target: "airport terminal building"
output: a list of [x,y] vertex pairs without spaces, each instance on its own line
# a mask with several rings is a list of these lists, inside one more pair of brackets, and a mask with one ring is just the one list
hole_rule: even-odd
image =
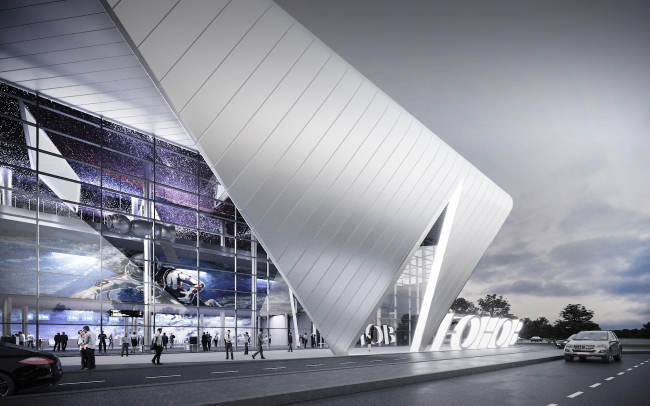
[[[382,326],[369,332],[386,331],[383,345],[403,345],[423,351],[512,208],[512,198],[336,54],[272,1],[215,2],[123,0],[71,0],[30,5],[4,1],[0,21],[0,280],[2,335],[30,332],[50,345],[56,332],[73,336],[84,324],[117,336],[136,330],[146,342],[158,326],[182,343],[209,331],[213,337],[229,329],[239,338],[260,328],[273,337],[273,347],[286,345],[287,333],[315,335],[318,343],[341,355],[356,345],[369,324]],[[143,318],[111,317],[110,310],[141,310]]]

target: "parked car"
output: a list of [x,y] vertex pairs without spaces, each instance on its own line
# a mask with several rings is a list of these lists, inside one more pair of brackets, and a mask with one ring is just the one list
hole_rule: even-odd
[[568,342],[574,337],[575,337],[575,334],[574,334],[569,337],[566,339],[558,340],[557,339],[555,343],[558,348],[563,349]]
[[0,342],[0,397],[10,396],[20,390],[45,385],[52,385],[62,378],[62,367],[59,359],[53,354],[17,345],[4,342]]
[[542,342],[542,338],[538,336],[534,336],[532,337],[531,337],[530,341],[533,342]]
[[566,343],[564,350],[565,361],[572,362],[575,356],[578,356],[581,361],[589,357],[600,357],[604,363],[609,363],[613,360],[620,361],[622,358],[623,349],[617,336],[611,331],[581,331],[572,338],[570,342]]

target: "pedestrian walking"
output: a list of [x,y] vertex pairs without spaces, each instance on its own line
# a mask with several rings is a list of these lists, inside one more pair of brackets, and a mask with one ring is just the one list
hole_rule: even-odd
[[157,333],[154,335],[153,340],[153,345],[155,353],[154,357],[152,359],[152,363],[156,365],[163,365],[160,361],[161,354],[163,350],[162,334],[162,328],[158,328]]
[[169,340],[168,335],[167,337],[166,333],[163,333],[162,340],[164,350],[165,349],[167,349],[167,345]]
[[271,345],[271,334],[268,334],[268,348],[270,351]]
[[131,342],[132,352],[134,355],[138,344],[138,337],[136,333],[137,332],[132,332],[131,337]]
[[101,354],[102,350],[102,346],[104,350],[105,355],[106,353],[106,342],[107,336],[102,329],[100,335],[98,335],[99,343],[99,349],[98,353]]
[[129,337],[125,334],[125,335],[121,337],[120,342],[121,340],[121,356],[123,357],[126,352],[126,354],[127,358],[129,355],[129,345],[130,341]]
[[261,360],[266,358],[263,355],[263,330],[261,327],[257,336],[257,341],[258,351],[252,355],[252,358],[255,359],[255,357],[259,352]]
[[83,370],[87,368],[87,359],[85,351],[84,338],[84,331],[79,329],[78,334],[77,342],[79,353],[80,351],[81,359],[81,370]]
[[68,339],[68,337],[64,331],[61,335],[60,339],[61,345],[62,350],[65,351],[67,347]]
[[206,333],[207,337],[207,343],[208,351],[211,351],[212,339],[212,337],[209,332]]
[[293,342],[293,338],[291,332],[289,332],[288,335],[288,352],[293,352],[292,346]]
[[109,348],[114,349],[114,338],[112,333],[111,333],[108,338],[108,346]]
[[175,340],[175,336],[172,332],[170,335],[170,348],[173,348]]
[[34,341],[35,339],[32,333],[30,332],[29,331],[26,338],[27,342],[27,347],[32,348],[34,348]]
[[243,337],[244,339],[244,346],[245,352],[244,350],[244,355],[248,355],[249,346],[250,342],[250,335],[246,331],[244,335]]
[[95,361],[95,346],[97,338],[95,333],[91,331],[88,326],[83,326],[84,334],[84,345],[86,354],[87,364],[87,369],[92,370],[96,368]]
[[370,352],[371,348],[371,343],[372,337],[370,333],[367,333],[366,336],[366,340],[368,344],[368,349]]
[[17,334],[19,334],[19,345],[21,346],[25,346],[26,338],[25,334],[21,331]]
[[224,336],[224,340],[226,352],[226,358],[228,361],[229,357],[229,351],[230,353],[230,359],[234,360],[233,350],[232,341],[232,337],[229,329]]

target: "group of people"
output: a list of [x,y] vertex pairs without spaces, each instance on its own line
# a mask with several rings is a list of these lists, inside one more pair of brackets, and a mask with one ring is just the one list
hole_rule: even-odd
[[54,337],[54,347],[53,351],[65,351],[67,347],[67,344],[69,339],[68,335],[64,332],[60,333],[58,331]]
[[96,368],[95,359],[95,348],[97,337],[95,333],[91,331],[88,326],[84,326],[83,329],[78,331],[77,345],[81,355],[81,370],[87,369],[92,370]]
[[15,341],[18,345],[25,346],[32,348],[35,348],[35,339],[34,335],[30,332],[26,335],[21,331],[11,336],[15,338]]

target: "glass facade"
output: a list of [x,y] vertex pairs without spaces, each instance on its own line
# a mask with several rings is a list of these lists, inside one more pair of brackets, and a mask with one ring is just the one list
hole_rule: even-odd
[[[30,332],[50,345],[56,333],[64,331],[72,337],[85,324],[118,336],[134,330],[146,339],[153,327],[161,327],[181,342],[207,331],[214,337],[228,329],[239,337],[260,327],[269,328],[278,327],[278,331],[267,330],[275,337],[285,337],[289,322],[269,324],[269,315],[291,315],[289,289],[212,172],[199,154],[0,83],[0,269],[3,335]],[[110,309],[140,310],[153,315],[147,329],[142,319],[111,318]]]
[[[154,329],[161,326],[168,335],[174,334],[178,343],[186,343],[208,331],[214,339],[228,329],[236,335],[238,347],[242,345],[244,332],[251,334],[260,327],[273,336],[273,346],[285,346],[288,329],[294,330],[289,288],[200,154],[20,90],[0,82],[0,281],[2,335],[30,332],[42,341],[43,348],[51,348],[55,334],[64,332],[73,337],[84,324],[118,337],[135,330],[146,341]],[[393,327],[396,339],[389,345],[410,345],[437,241],[427,237],[378,311],[367,323]],[[298,333],[320,337],[300,305],[296,301]],[[110,310],[139,310],[151,315],[149,323],[143,318],[115,318],[108,315]]]

